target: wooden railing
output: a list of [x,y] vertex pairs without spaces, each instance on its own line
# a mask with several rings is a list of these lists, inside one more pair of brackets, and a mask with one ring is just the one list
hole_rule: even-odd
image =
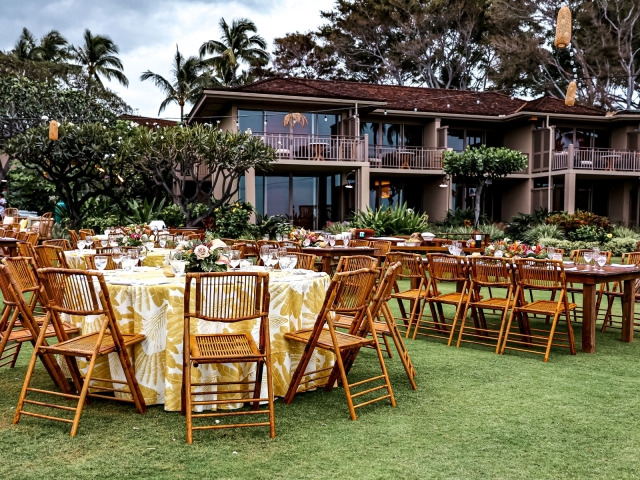
[[552,170],[562,170],[570,168],[575,170],[633,172],[640,172],[640,153],[635,151],[597,148],[575,148],[571,146],[566,150],[553,153],[553,159]]
[[367,161],[367,145],[363,138],[358,137],[335,135],[310,135],[288,134],[254,134],[262,139],[264,143],[275,149],[277,158],[281,160],[335,161]]
[[419,147],[395,147],[373,146],[369,145],[369,161],[372,167],[406,169],[431,170],[442,170],[442,150]]

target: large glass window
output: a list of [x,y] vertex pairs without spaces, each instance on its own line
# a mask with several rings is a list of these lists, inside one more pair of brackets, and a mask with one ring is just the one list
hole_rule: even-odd
[[466,135],[466,146],[470,148],[475,148],[480,147],[483,143],[483,132],[481,131],[467,130]]
[[266,132],[270,134],[290,134],[289,126],[284,126],[284,119],[288,112],[266,111],[265,114],[265,118],[267,122],[266,127]]
[[331,114],[313,114],[314,124],[314,133],[318,135],[337,135],[339,126],[340,116]]
[[382,179],[372,181],[370,188],[370,203],[376,210],[383,206],[395,206],[403,204],[403,194],[402,181],[398,180]]
[[382,124],[382,146],[397,146],[401,145],[401,124]]
[[571,144],[573,143],[573,139],[574,129],[565,127],[555,127],[555,151],[561,151],[567,148]]
[[262,133],[264,128],[263,117],[263,111],[259,110],[238,110],[238,128],[240,132],[245,132],[249,129],[254,133]]
[[464,130],[460,129],[447,129],[447,147],[451,148],[455,151],[459,152],[463,151],[465,146],[464,139]]
[[404,125],[404,146],[420,147],[422,146],[423,136],[423,127],[419,125]]
[[602,130],[598,130],[583,128],[561,127],[555,127],[555,151],[561,151],[567,149],[571,143],[577,148],[610,148],[610,137],[609,132]]
[[369,145],[378,145],[378,131],[379,123],[364,122],[360,122],[360,135],[362,136],[366,134],[368,135]]

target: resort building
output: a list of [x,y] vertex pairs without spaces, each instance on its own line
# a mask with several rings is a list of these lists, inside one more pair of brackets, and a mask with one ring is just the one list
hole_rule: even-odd
[[474,190],[453,179],[444,178],[441,165],[442,151],[449,150],[460,151],[480,145],[502,146],[521,151],[529,160],[528,168],[496,181],[485,190],[482,209],[492,221],[507,222],[519,212],[530,213],[541,208],[552,210],[588,210],[628,225],[640,225],[640,111],[607,112],[583,106],[567,107],[561,99],[544,97],[530,101],[513,98],[502,93],[447,90],[293,78],[272,78],[234,89],[206,89],[191,112],[188,121],[211,123],[225,130],[250,132],[277,150],[277,161],[270,171],[250,171],[243,177],[240,196],[264,215],[289,214],[297,225],[320,228],[328,221],[343,221],[351,210],[406,202],[408,206],[426,212],[432,220],[443,219],[448,209],[470,207]]

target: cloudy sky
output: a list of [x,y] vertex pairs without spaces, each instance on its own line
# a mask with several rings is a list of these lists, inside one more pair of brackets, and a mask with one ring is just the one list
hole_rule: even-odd
[[[185,56],[197,54],[198,47],[206,40],[220,38],[218,23],[222,16],[230,23],[232,19],[245,17],[255,21],[259,32],[272,47],[272,40],[289,32],[312,30],[321,23],[320,10],[330,10],[334,0],[101,0],[0,0],[0,51],[12,49],[23,27],[27,27],[38,37],[55,28],[72,43],[80,44],[84,28],[89,28],[93,34],[108,34],[120,48],[120,57],[130,84],[127,89],[114,82],[106,84],[121,95],[141,115],[156,117],[163,97],[150,82],[139,82],[140,73],[148,69],[169,78],[171,60],[177,44]],[[180,112],[176,105],[163,111],[162,117],[178,117]]]

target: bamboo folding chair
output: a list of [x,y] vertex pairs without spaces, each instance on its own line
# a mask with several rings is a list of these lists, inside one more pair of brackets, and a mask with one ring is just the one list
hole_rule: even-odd
[[219,239],[227,245],[230,246],[236,243],[237,243],[237,241],[236,239],[224,238]]
[[[25,415],[72,424],[70,436],[76,436],[82,411],[88,397],[99,398],[134,403],[139,413],[146,413],[146,405],[137,381],[127,349],[145,340],[145,334],[122,334],[117,324],[104,278],[101,273],[55,268],[45,268],[37,271],[44,288],[43,294],[50,314],[46,318],[35,346],[29,366],[14,418],[14,424],[19,422],[21,415]],[[67,358],[72,378],[79,395],[59,393],[30,387],[36,356],[40,354],[57,354]],[[96,332],[82,335],[69,339],[64,336],[60,337],[58,343],[48,345],[44,342],[43,333],[51,321],[61,325],[61,314],[98,317],[100,328]],[[116,354],[124,374],[125,380],[101,378],[93,376],[97,358],[112,353]],[[64,405],[44,403],[27,399],[27,395],[32,392],[51,395],[77,401],[75,408]],[[24,410],[25,404],[30,404],[73,412],[73,419],[40,414]],[[75,360],[76,357],[88,359],[88,368],[83,378]],[[105,383],[113,387],[101,386]],[[108,397],[107,393],[114,393]]]
[[17,232],[11,229],[8,230],[7,229],[4,236],[7,238],[17,238]]
[[[461,320],[456,347],[460,347],[462,342],[479,344],[493,347],[497,355],[500,351],[501,343],[510,307],[514,298],[515,283],[513,266],[510,260],[504,258],[490,257],[469,257],[470,291]],[[490,310],[494,313],[501,312],[498,323],[487,322],[485,310]],[[471,307],[474,322],[474,326],[469,326],[469,330],[465,330],[468,312]],[[483,288],[489,291],[486,299],[482,297]],[[504,292],[504,296],[493,296],[497,292]]]
[[259,260],[259,255],[260,249],[257,242],[253,240],[243,239],[239,239],[234,241],[236,243],[241,243],[245,244],[245,253],[246,257],[257,257]]
[[39,234],[38,232],[34,232],[30,231],[32,232],[27,232],[27,237],[26,242],[32,245],[32,246],[36,246],[38,243],[39,238]]
[[0,228],[0,237],[5,237],[6,229],[4,228]]
[[356,247],[354,248],[361,247],[367,247],[371,246],[368,244],[371,243],[367,240],[355,239],[353,239],[349,241],[349,247]]
[[41,245],[34,248],[36,255],[36,262],[40,268],[68,268],[63,248],[57,246],[45,245]]
[[88,239],[92,240],[95,235],[94,231],[91,229],[80,229],[78,232],[80,236],[80,239],[84,240]]
[[280,241],[279,244],[281,248],[285,248],[289,251],[300,252],[298,253],[303,253],[302,250],[301,246],[297,243],[290,241]]
[[8,257],[2,259],[2,263],[8,267],[11,278],[15,279],[16,283],[19,287],[19,290],[22,295],[29,298],[28,303],[29,308],[39,324],[42,324],[46,313],[45,303],[42,298],[41,292],[42,288],[37,276],[37,271],[38,265],[32,257]]
[[17,243],[18,254],[22,257],[30,257],[36,259],[36,252],[33,245],[31,243],[27,242]]
[[308,254],[291,251],[293,252],[288,252],[288,255],[296,256],[297,260],[296,267],[297,269],[314,270],[315,263],[316,259],[316,255],[312,254]]
[[77,249],[77,245],[79,238],[77,233],[75,230],[69,229],[68,232],[70,234],[71,242],[73,249]]
[[[324,385],[325,391],[331,391],[336,381],[340,381],[343,386],[352,421],[357,419],[355,409],[389,398],[392,407],[397,405],[395,400],[386,368],[380,348],[377,335],[369,335],[374,329],[372,316],[368,307],[378,271],[371,269],[362,269],[354,271],[335,274],[329,287],[321,310],[312,329],[307,329],[286,333],[285,339],[305,344],[304,352],[290,382],[287,393],[284,398],[284,403],[290,404],[297,393],[320,385],[319,381],[327,379]],[[382,374],[353,383],[348,383],[348,374],[360,349],[367,346],[373,346],[376,351]],[[335,365],[315,371],[306,371],[316,348],[328,350],[336,355]],[[352,316],[354,320],[351,334],[337,331],[333,323],[334,315]],[[383,395],[355,404],[355,399],[382,390],[387,390]],[[353,389],[373,382],[380,384],[352,394]],[[315,373],[322,374],[316,378],[311,377]]]
[[238,250],[240,253],[240,258],[242,259],[246,258],[245,249],[245,245],[241,243],[233,243],[235,244],[231,245],[231,250]]
[[[416,339],[418,334],[425,336],[446,339],[448,347],[452,344],[458,320],[462,314],[469,295],[469,280],[466,261],[465,257],[455,256],[437,253],[438,254],[428,254],[428,264],[429,278],[426,289],[429,293],[416,320],[416,325],[413,332],[413,339]],[[443,283],[455,283],[459,291],[448,293],[440,293],[439,285]],[[450,319],[452,324],[448,324],[444,309],[444,305],[455,306],[454,316]],[[424,310],[428,303],[431,312],[430,316],[426,318]]]
[[344,256],[339,258],[338,264],[336,268],[336,273],[340,273],[349,271],[353,271],[361,269],[376,269],[378,266],[378,261],[376,258],[364,255],[354,255],[352,256]]
[[[513,260],[516,267],[517,282],[515,298],[504,334],[504,338],[500,353],[504,354],[505,350],[514,350],[544,355],[544,362],[548,361],[552,345],[568,348],[572,355],[576,354],[573,332],[570,319],[570,311],[576,308],[576,303],[569,303],[566,283],[566,279],[563,262],[545,259],[524,258]],[[550,296],[549,300],[544,299],[527,302],[523,293],[528,290],[532,290],[541,294],[546,291]],[[530,320],[533,313],[553,318],[549,325],[539,319],[534,325]],[[563,332],[558,331],[559,318],[561,314],[565,316],[567,331]],[[512,330],[514,317],[517,317],[517,330]]]
[[27,240],[28,236],[27,232],[25,231],[18,231],[16,235],[16,239],[19,241],[24,242]]
[[[612,287],[605,289],[602,293],[607,300],[607,307],[604,316],[601,331],[604,333],[608,327],[617,328],[621,328],[622,316],[618,314],[614,314],[612,310],[615,299],[619,299],[622,308],[623,296],[622,282],[615,282]],[[622,264],[640,266],[640,252],[623,253],[622,260]],[[636,280],[634,285],[635,295],[635,302],[640,304],[640,280]],[[635,320],[636,316],[634,315],[634,326],[640,326],[640,321]]]
[[262,247],[266,245],[267,245],[273,248],[278,249],[280,246],[280,242],[276,241],[268,240],[259,240],[254,243],[256,243],[258,248],[258,253]]
[[[193,443],[193,430],[199,430],[259,426],[269,426],[271,439],[275,437],[275,428],[270,350],[268,273],[264,272],[246,272],[226,273],[187,273],[184,301],[184,327],[182,413],[186,415],[187,443]],[[236,363],[256,364],[255,380],[243,380],[227,382],[207,382],[191,383],[191,369],[201,365]],[[205,321],[225,325],[258,321],[259,338],[257,344],[251,333],[192,334],[191,324]],[[260,422],[193,426],[193,419],[231,417],[249,415],[268,415],[268,421]],[[193,406],[222,405],[231,406],[238,403],[252,404],[251,410],[232,410],[224,412],[193,414]],[[262,376],[266,368],[267,398],[261,398]],[[191,397],[216,394],[218,399],[195,401]],[[259,409],[260,402],[267,402],[268,409]],[[195,292],[195,304],[190,305]],[[206,387],[217,387],[213,392]],[[196,392],[191,387],[201,387]]]
[[[581,319],[583,314],[582,310],[582,306],[577,303],[575,298],[575,294],[579,293],[581,294],[583,290],[582,286],[576,288],[571,282],[567,284],[567,291],[571,296],[571,302],[577,305],[573,312],[574,321]],[[585,264],[584,253],[592,251],[589,249],[580,249],[570,251],[570,260],[577,264]],[[596,301],[596,318],[597,318],[603,296],[604,291],[610,289],[610,284],[602,283],[598,291]],[[607,256],[607,265],[609,265],[611,260],[612,255],[612,251],[603,251],[599,253]]]
[[69,241],[70,240],[62,239],[54,239],[52,240],[46,240],[42,242],[42,245],[49,246],[55,246],[60,247],[65,251],[70,251],[74,249]]
[[369,241],[369,246],[374,249],[373,255],[377,258],[381,266],[386,256],[391,250],[392,242],[388,241],[377,240]]
[[89,270],[98,270],[95,264],[95,256],[103,256],[107,258],[107,264],[104,270],[118,270],[118,265],[114,262],[112,257],[112,253],[104,253],[100,253],[87,255],[84,257]]
[[[399,252],[391,252],[386,255],[385,263],[390,265],[400,261],[402,265],[401,270],[397,273],[391,297],[397,300],[400,313],[400,317],[397,319],[402,321],[402,325],[405,329],[405,337],[408,338],[413,324],[419,314],[428,294],[426,287],[427,283],[427,278],[422,257],[416,254]],[[405,290],[401,290],[397,280],[408,280],[411,286]],[[403,301],[408,301],[410,311],[408,315]],[[396,320],[395,324],[400,324]]]

